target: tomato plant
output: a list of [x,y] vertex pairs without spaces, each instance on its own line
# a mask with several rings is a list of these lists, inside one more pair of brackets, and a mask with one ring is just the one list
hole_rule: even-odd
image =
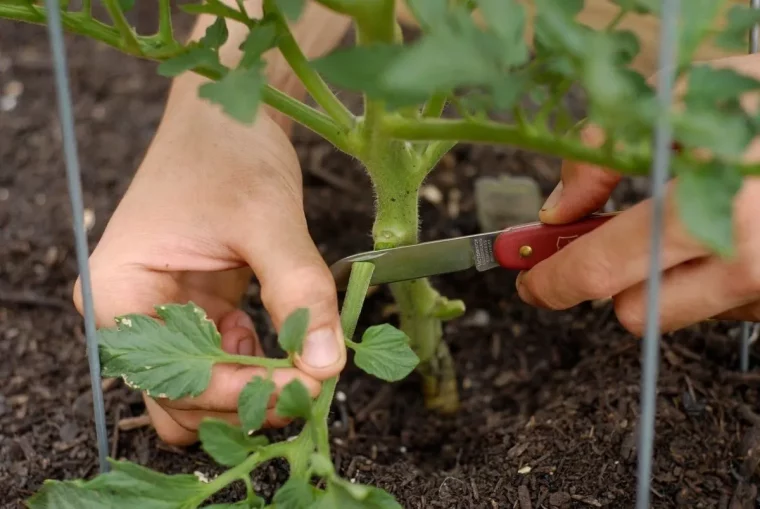
[[[744,151],[760,129],[760,117],[742,107],[739,97],[760,90],[759,81],[733,71],[694,63],[696,49],[708,38],[723,49],[746,49],[748,30],[760,20],[760,13],[743,6],[728,7],[725,0],[684,1],[679,24],[677,78],[687,83],[687,92],[667,110],[659,109],[653,84],[630,66],[641,49],[637,36],[619,24],[630,15],[659,16],[658,0],[610,0],[620,11],[607,27],[593,28],[577,21],[585,0],[535,0],[534,32],[530,46],[526,40],[527,13],[518,0],[411,0],[407,2],[422,32],[413,42],[401,36],[395,0],[313,0],[352,19],[358,42],[314,60],[307,60],[289,28],[302,15],[305,0],[264,0],[262,17],[250,17],[243,1],[202,0],[182,6],[188,13],[213,15],[216,19],[200,40],[181,44],[174,35],[169,0],[158,0],[159,27],[156,34],[137,34],[127,21],[128,0],[102,0],[112,23],[93,18],[89,0],[77,11],[62,3],[62,19],[66,30],[98,40],[133,56],[159,61],[158,73],[170,78],[190,71],[208,78],[197,93],[243,124],[253,122],[262,104],[275,108],[361,162],[371,179],[377,206],[372,234],[376,250],[418,242],[418,197],[421,184],[443,155],[459,142],[506,144],[610,168],[628,175],[648,174],[652,162],[654,127],[662,117],[671,124],[679,149],[673,156],[672,169],[678,179],[677,205],[688,230],[713,250],[727,257],[733,252],[732,203],[745,175],[760,173],[760,166],[744,161]],[[270,443],[259,433],[274,382],[258,377],[248,384],[239,399],[240,428],[208,418],[199,429],[202,447],[228,471],[208,482],[191,475],[166,476],[127,462],[112,462],[113,470],[89,481],[49,482],[29,500],[32,507],[197,507],[217,491],[241,479],[249,492],[245,501],[213,507],[342,508],[399,508],[391,495],[377,488],[353,484],[337,476],[330,458],[327,419],[337,380],[329,380],[314,402],[300,382],[291,382],[279,397],[277,413],[304,421],[302,432],[291,442]],[[99,331],[103,375],[122,377],[130,386],[153,395],[173,399],[204,392],[214,363],[240,363],[272,368],[292,365],[292,355],[300,351],[309,312],[301,309],[289,317],[279,333],[279,342],[289,357],[276,359],[230,355],[221,350],[219,332],[194,303],[167,303],[156,309],[161,322],[137,314],[117,318],[117,327]],[[386,324],[370,327],[359,342],[353,336],[373,271],[372,263],[355,263],[341,311],[345,337],[360,368],[386,381],[400,380],[416,369],[421,376],[425,401],[430,410],[453,413],[458,407],[456,375],[441,324],[464,314],[464,302],[443,297],[427,279],[390,284],[400,315],[400,330]],[[279,50],[317,105],[316,109],[283,93],[266,82],[264,53]],[[291,476],[268,504],[253,492],[248,473],[273,457],[288,460]],[[0,0],[0,17],[44,25],[46,9],[33,0]],[[218,57],[232,22],[248,28],[239,64],[229,68]],[[561,100],[573,85],[585,91],[589,115],[577,123]],[[364,110],[356,116],[338,99],[333,88],[362,93]],[[590,124],[602,130],[605,140],[601,146],[588,146],[580,134]],[[531,113],[521,105],[528,96],[540,105]],[[472,18],[473,9],[483,12],[483,24]],[[494,113],[510,113],[512,120],[496,120]],[[453,115],[442,115],[448,105]]]

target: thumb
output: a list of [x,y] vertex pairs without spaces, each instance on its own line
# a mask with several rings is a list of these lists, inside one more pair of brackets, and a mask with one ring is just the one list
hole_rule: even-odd
[[336,286],[331,273],[321,256],[310,236],[302,210],[283,206],[281,201],[278,207],[269,209],[256,234],[249,236],[241,254],[253,270],[261,286],[262,301],[278,332],[288,316],[299,308],[307,308],[309,312],[309,325],[301,354],[296,356],[295,363],[299,369],[318,380],[323,380],[338,375],[346,364],[346,349],[340,321]]
[[[549,196],[539,213],[539,217],[542,222],[550,224],[559,224],[571,222],[582,218],[601,208],[606,202],[621,178],[619,174],[603,168],[588,164],[564,161],[561,172],[561,181]],[[591,146],[600,146],[603,142],[603,135],[600,129],[593,127],[589,127],[582,132],[582,139]]]

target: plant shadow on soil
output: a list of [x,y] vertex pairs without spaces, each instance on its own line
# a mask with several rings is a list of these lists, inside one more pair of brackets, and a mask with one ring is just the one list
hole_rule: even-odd
[[[482,274],[470,272],[435,278],[436,285],[448,296],[465,299],[469,314],[447,325],[446,335],[456,360],[461,388],[462,411],[447,419],[425,411],[416,377],[390,385],[363,374],[350,365],[339,383],[347,401],[335,404],[332,428],[334,458],[342,476],[389,490],[407,508],[467,508],[634,507],[636,475],[635,427],[639,414],[639,342],[618,326],[609,303],[583,305],[567,312],[548,312],[527,307],[515,295],[513,273],[498,270]],[[0,34],[0,89],[15,80],[25,87],[14,110],[0,113],[0,402],[0,507],[18,507],[46,480],[94,476],[97,464],[82,321],[69,302],[76,266],[45,28],[3,22]],[[663,338],[652,493],[652,507],[754,508],[758,433],[754,431],[758,373],[737,374],[737,324],[702,324]],[[83,169],[86,205],[95,215],[89,243],[93,248],[147,148],[162,113],[168,81],[158,76],[152,63],[134,60],[85,40],[69,37],[68,51]],[[293,137],[304,169],[305,200],[311,231],[328,262],[370,247],[372,201],[367,182],[355,162],[300,128]],[[557,181],[559,162],[511,148],[460,146],[444,159],[428,181],[442,192],[442,203],[422,202],[422,238],[431,239],[478,233],[472,188],[476,175],[521,174],[534,176],[546,195]],[[142,398],[118,382],[106,389],[106,401],[112,454],[167,473],[200,471],[210,476],[220,471],[197,446],[182,451],[162,444],[150,427],[115,431],[114,422],[143,414]],[[394,320],[389,293],[383,288],[369,296],[360,327]],[[256,284],[252,284],[244,302],[269,348],[275,337],[261,306]],[[286,478],[287,471],[276,461],[257,471],[254,486],[266,497]],[[626,181],[616,193],[619,203],[630,204],[642,198],[635,183]],[[234,500],[244,492],[238,484],[217,499]],[[297,431],[296,427],[271,433],[282,438]]]

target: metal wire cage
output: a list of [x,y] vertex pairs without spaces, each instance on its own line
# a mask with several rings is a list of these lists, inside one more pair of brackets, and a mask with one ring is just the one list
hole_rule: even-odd
[[[101,473],[108,471],[108,441],[98,353],[90,274],[88,264],[89,254],[85,226],[81,179],[61,19],[58,0],[46,0],[49,17],[47,25],[53,61],[66,171],[72,211],[77,261],[82,285],[85,330],[93,399],[93,408]],[[652,162],[651,187],[653,210],[651,233],[650,273],[648,277],[646,329],[642,345],[641,404],[638,442],[637,509],[644,509],[650,507],[650,494],[654,433],[656,388],[658,379],[660,328],[659,305],[661,281],[661,240],[663,225],[665,186],[669,173],[672,133],[665,116],[661,115],[655,131],[655,155]],[[661,0],[662,10],[658,64],[659,69],[673,70],[677,55],[676,29],[681,0]],[[674,73],[665,71],[658,74],[658,100],[661,106],[659,111],[667,112],[674,86]],[[749,346],[759,329],[756,325],[745,323],[741,327],[740,369],[747,372],[749,364]],[[760,28],[756,26],[751,31],[749,53],[757,53],[760,42]],[[750,6],[760,10],[760,0],[750,0]]]

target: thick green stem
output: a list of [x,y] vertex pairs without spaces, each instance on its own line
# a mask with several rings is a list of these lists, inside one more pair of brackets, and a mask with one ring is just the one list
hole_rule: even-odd
[[[442,325],[443,317],[452,318],[463,312],[463,305],[460,301],[452,302],[441,296],[426,278],[390,284],[390,288],[399,310],[401,330],[410,338],[410,345],[420,359],[417,371],[422,377],[423,390],[427,407],[445,413],[451,413],[458,409],[459,402],[454,364],[447,346],[442,340],[443,336]],[[421,181],[429,168],[425,166],[413,166],[403,148],[399,148],[397,142],[391,142],[384,148],[375,151],[384,154],[384,159],[367,164],[368,170],[373,179],[377,197],[377,207],[373,233],[376,250],[418,243],[418,194]],[[450,312],[461,307],[461,312]]]

